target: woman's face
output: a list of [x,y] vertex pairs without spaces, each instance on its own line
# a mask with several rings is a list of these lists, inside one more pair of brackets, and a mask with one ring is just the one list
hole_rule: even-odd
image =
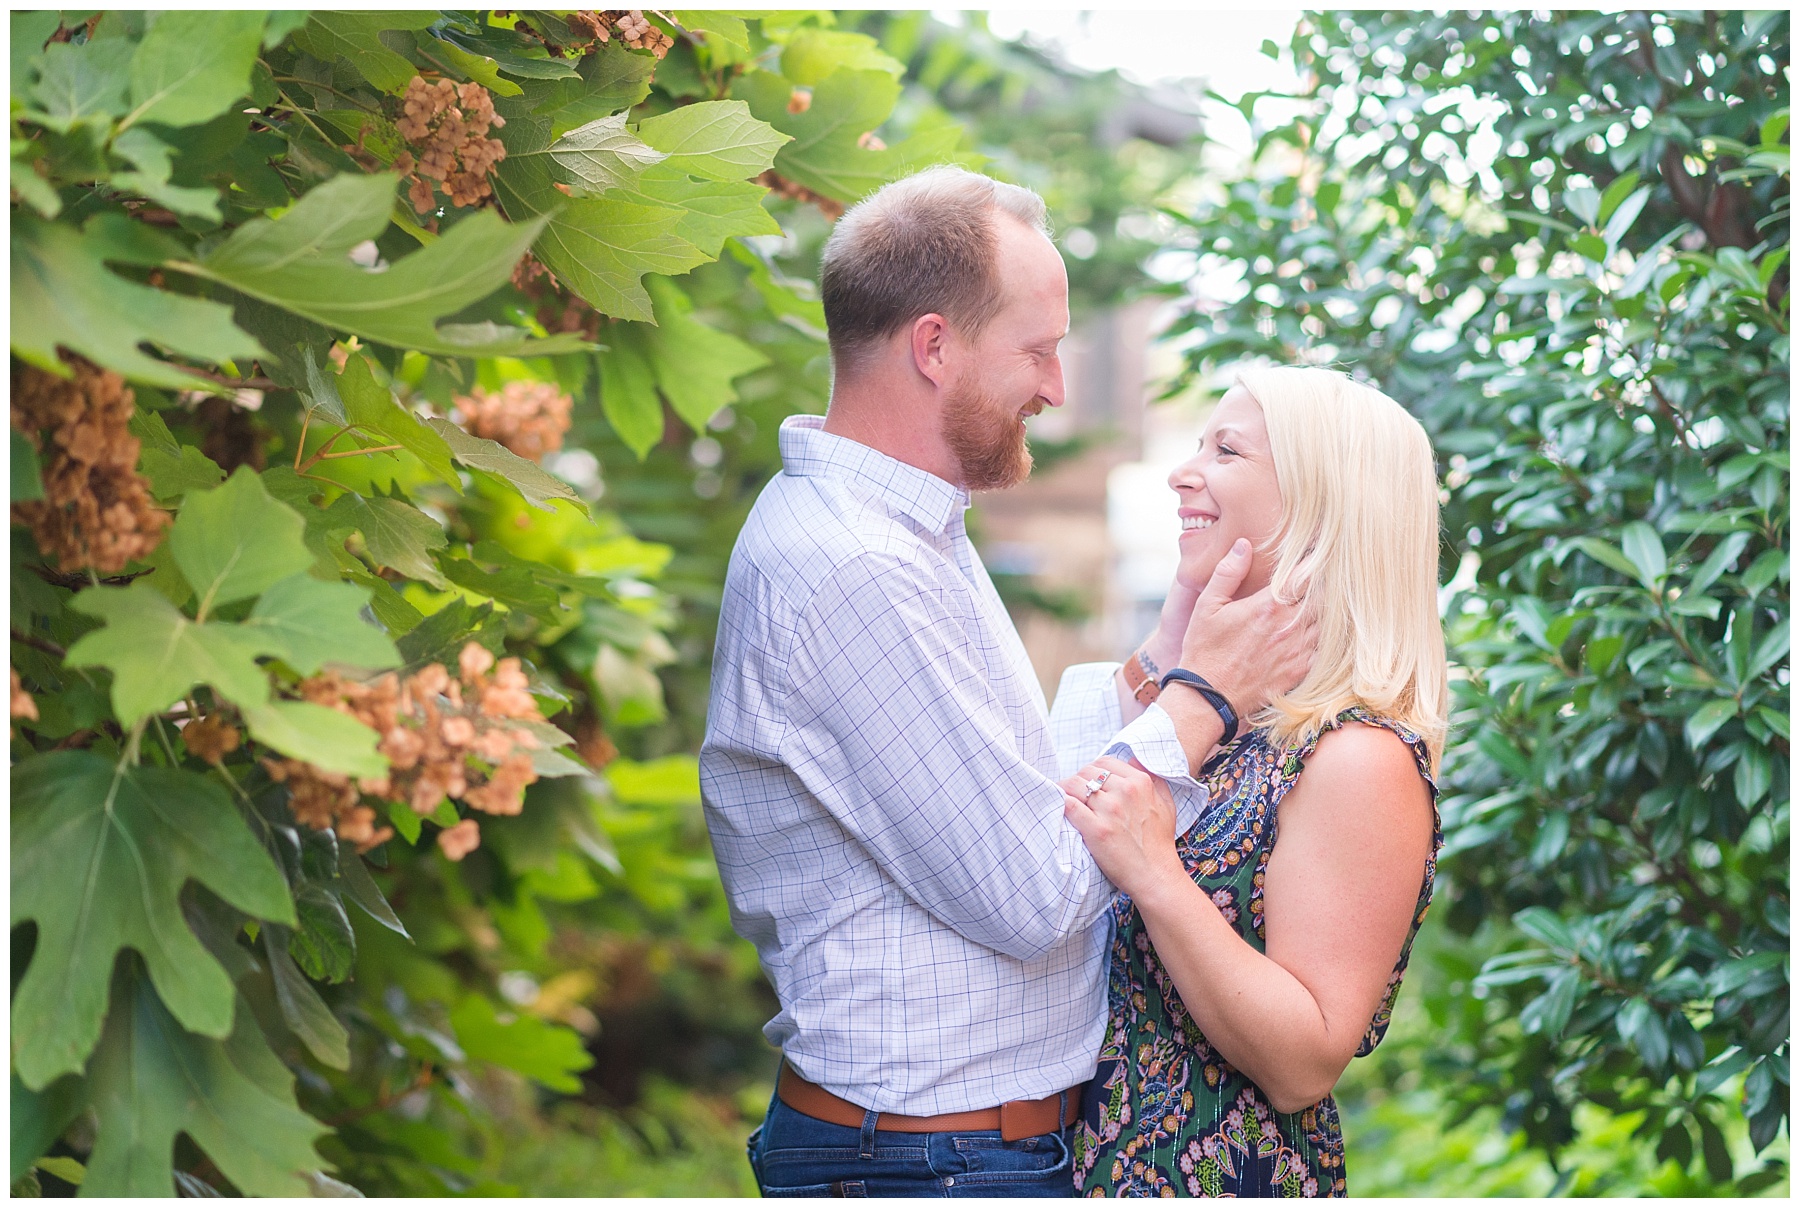
[[1249,595],[1269,584],[1271,557],[1261,549],[1276,531],[1281,517],[1282,502],[1261,407],[1246,389],[1236,385],[1224,395],[1207,422],[1196,454],[1173,471],[1168,481],[1178,495],[1181,524],[1178,583],[1193,590],[1204,589],[1217,564],[1238,538],[1249,538],[1255,551],[1251,568],[1237,595]]

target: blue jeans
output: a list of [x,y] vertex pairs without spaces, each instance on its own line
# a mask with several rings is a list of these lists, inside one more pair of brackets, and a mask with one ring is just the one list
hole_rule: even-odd
[[764,1197],[1072,1197],[1074,1193],[1068,1133],[1053,1132],[1008,1143],[998,1130],[923,1134],[876,1131],[877,1113],[867,1112],[861,1129],[827,1123],[798,1112],[775,1097],[764,1122],[747,1140],[748,1158]]

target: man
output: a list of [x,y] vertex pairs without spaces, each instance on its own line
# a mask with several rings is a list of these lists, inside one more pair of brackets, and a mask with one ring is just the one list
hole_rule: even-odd
[[[783,468],[748,517],[727,573],[701,779],[709,826],[737,931],[755,944],[782,1006],[764,1032],[785,1054],[776,1097],[749,1153],[764,1192],[791,1195],[1071,1194],[1066,1129],[1096,1061],[1106,1011],[1103,960],[1113,891],[1066,820],[1050,717],[1025,651],[962,525],[970,492],[1014,486],[1030,471],[1024,420],[1064,400],[1058,344],[1068,330],[1067,280],[1037,195],[957,168],[935,168],[889,185],[841,217],[825,251],[821,284],[835,371],[827,417],[793,416],[781,429]],[[1309,656],[1287,610],[1263,598],[1232,603],[1224,570],[1207,600],[1171,599],[1161,630],[1139,655],[1149,676],[1180,663],[1203,673],[1242,715],[1296,681]],[[1058,695],[1058,728],[1092,747],[1062,752],[1066,774],[1139,709],[1126,680],[1099,665],[1072,670]],[[1166,778],[1190,772],[1176,735],[1217,742],[1226,723],[1196,692],[1177,692],[1130,752]]]

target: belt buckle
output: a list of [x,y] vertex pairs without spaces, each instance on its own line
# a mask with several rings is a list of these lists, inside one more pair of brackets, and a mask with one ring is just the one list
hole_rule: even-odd
[[1037,1135],[1039,1130],[1033,1128],[1028,1116],[1030,1108],[1037,1105],[1031,1101],[1017,1100],[1001,1104],[999,1108],[1002,1141],[1013,1142]]

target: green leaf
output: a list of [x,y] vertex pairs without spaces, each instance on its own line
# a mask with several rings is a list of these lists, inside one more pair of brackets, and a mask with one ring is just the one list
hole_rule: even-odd
[[372,728],[334,709],[304,701],[278,701],[240,708],[252,737],[282,753],[328,770],[359,777],[378,777],[386,774],[389,762],[375,750],[379,737]]
[[552,501],[564,500],[586,513],[586,505],[574,489],[529,460],[518,456],[495,441],[473,436],[452,422],[438,417],[425,421],[443,437],[457,461],[470,468],[492,474],[508,484],[528,503],[544,511],[555,511]]
[[672,282],[654,277],[647,283],[654,303],[657,327],[632,329],[637,346],[655,376],[659,388],[675,412],[697,432],[703,430],[708,420],[737,396],[732,383],[739,376],[768,365],[768,358],[755,348],[732,335],[711,328],[691,317],[692,304]]
[[283,876],[249,830],[222,789],[207,778],[173,770],[120,766],[89,751],[64,751],[30,758],[14,770],[12,808],[12,923],[35,920],[40,934],[31,962],[12,1002],[15,1067],[25,1085],[38,1090],[60,1075],[80,1071],[100,1032],[115,955],[126,946],[141,954],[158,992],[187,1030],[217,1037],[230,1032],[234,997],[227,973],[192,934],[182,916],[179,896],[188,879],[196,880],[232,905],[256,918],[292,924],[296,918]]
[[125,123],[147,122],[168,126],[196,125],[217,116],[249,91],[250,73],[260,49],[265,13],[254,10],[169,10],[158,15],[134,53],[130,66],[131,101],[133,108]]
[[1522,932],[1561,953],[1573,953],[1578,946],[1575,936],[1564,920],[1546,907],[1534,906],[1517,912],[1513,918],[1514,925]]
[[287,1025],[315,1057],[330,1068],[346,1070],[351,1066],[347,1030],[331,1012],[309,980],[300,971],[289,954],[286,939],[279,936],[277,928],[263,928],[262,935],[279,1008]]
[[259,704],[268,697],[268,676],[253,660],[268,651],[237,625],[201,624],[189,619],[150,584],[140,579],[123,588],[101,587],[85,589],[69,603],[76,611],[104,619],[108,624],[84,635],[72,645],[66,658],[70,666],[104,665],[113,671],[112,703],[120,723],[127,727],[183,698],[194,685],[205,683],[242,708]]
[[329,1131],[295,1106],[292,1075],[270,1050],[247,1004],[238,1010],[236,1024],[222,1041],[194,1035],[183,1028],[141,978],[123,969],[115,984],[113,1008],[89,1075],[89,1091],[99,1124],[82,1194],[97,1196],[170,1196],[176,1134],[186,1133],[238,1189],[248,1195],[301,1197],[309,1194],[305,1174],[323,1164],[312,1143]]
[[257,633],[265,648],[274,651],[304,677],[315,674],[326,662],[378,670],[399,664],[399,655],[390,638],[361,617],[361,610],[369,598],[365,590],[340,582],[325,582],[302,573],[276,583],[264,592],[240,628]]
[[462,484],[453,467],[451,450],[440,435],[427,426],[395,399],[390,389],[376,381],[368,357],[358,354],[349,355],[337,383],[348,421],[363,431],[385,439],[380,442],[398,444],[418,458],[432,474],[460,492]]
[[171,183],[172,159],[177,151],[142,127],[133,127],[115,138],[113,149],[136,165],[137,171],[114,172],[111,182],[114,187],[160,203],[175,213],[195,217],[216,223],[220,218],[217,192],[211,188],[178,186]]
[[706,35],[705,42],[710,48],[720,41],[744,51],[751,50],[750,36],[744,19],[722,12],[699,12],[682,10],[680,14],[681,24],[688,32]]
[[[583,58],[578,65],[579,78],[542,82],[533,81],[525,84],[525,103],[532,113],[547,123],[551,137],[610,114],[631,109],[648,95],[650,80],[658,62],[653,56],[632,53],[617,42],[611,42]],[[503,109],[510,131],[514,125],[516,109]]]
[[365,498],[353,493],[347,493],[333,502],[327,513],[330,525],[362,532],[366,553],[377,565],[398,571],[408,577],[442,588],[446,584],[429,552],[448,544],[445,532],[439,523],[402,500],[382,497]]
[[256,472],[241,465],[221,487],[189,494],[168,539],[178,566],[200,601],[198,613],[203,618],[214,607],[259,594],[273,584],[310,566],[314,558],[304,543],[305,521],[295,510],[271,497]]
[[603,314],[637,320],[649,320],[653,311],[640,279],[647,273],[681,274],[707,261],[705,253],[678,233],[684,212],[667,206],[617,198],[571,199],[555,189],[556,178],[542,156],[514,159],[511,155],[499,165],[495,178],[496,196],[514,222],[542,222],[542,233],[533,250],[557,278]]
[[222,283],[322,324],[381,343],[443,356],[552,355],[585,347],[578,336],[559,336],[536,341],[527,330],[485,323],[437,325],[439,319],[463,309],[508,282],[512,269],[544,227],[538,219],[509,224],[487,209],[462,219],[429,245],[380,269],[366,269],[348,258],[351,247],[379,236],[390,222],[397,179],[393,174],[361,175],[346,173],[313,188],[279,219],[257,218],[241,226],[197,264],[179,260],[170,266]]
[[1736,700],[1726,699],[1716,699],[1701,705],[1688,719],[1685,726],[1686,737],[1691,747],[1698,750],[1728,721],[1737,715],[1738,707]]
[[175,499],[190,491],[202,490],[218,485],[225,477],[223,470],[196,447],[177,442],[159,413],[141,409],[135,412],[130,422],[130,429],[142,442],[138,469],[150,480],[152,494],[159,500]]
[[1751,535],[1742,531],[1725,535],[1705,560],[1693,573],[1687,588],[1689,592],[1703,592],[1734,564],[1749,541]]
[[174,389],[210,387],[208,380],[139,350],[144,342],[207,364],[262,355],[258,342],[232,324],[230,310],[219,304],[137,284],[114,275],[102,262],[102,247],[66,225],[43,223],[17,212],[12,219],[12,348],[23,360],[64,377],[68,372],[55,354],[60,345],[133,380]]
[[[411,937],[372,877],[362,856],[351,850],[340,848],[340,876],[345,890],[353,901],[380,924],[403,937]],[[414,841],[418,820],[408,807],[404,811],[412,818],[415,828]]]
[[603,773],[618,800],[626,804],[656,806],[678,806],[698,802],[701,794],[697,761],[691,756],[677,755],[642,762],[621,758],[609,763]]
[[655,390],[654,377],[648,364],[635,349],[615,342],[609,350],[599,355],[602,408],[607,419],[623,442],[642,460],[664,434],[663,405]]
[[1635,576],[1647,587],[1654,587],[1667,572],[1667,557],[1659,534],[1649,525],[1639,520],[1626,524],[1621,532],[1621,545],[1625,555],[1632,565]]
[[64,1077],[35,1092],[26,1088],[15,1071],[11,1077],[11,1182],[16,1184],[57,1139],[79,1113],[83,1105],[84,1082],[77,1076]]
[[787,43],[780,60],[781,74],[793,83],[805,86],[816,85],[840,69],[885,74],[897,81],[905,74],[905,65],[882,51],[876,39],[863,33],[808,28]]
[[591,196],[629,184],[644,168],[668,158],[665,154],[648,145],[624,127],[628,114],[622,113],[594,121],[570,131],[550,145],[545,152],[566,173],[564,180],[574,186],[573,196]]
[[307,23],[293,38],[294,44],[311,55],[327,61],[341,57],[378,90],[393,94],[402,93],[418,70],[411,62],[388,47],[378,35],[385,30],[417,30],[427,28],[438,18],[435,11],[418,10],[403,12],[314,12]]
[[[28,92],[36,106],[27,113],[30,119],[53,130],[65,133],[86,121],[108,122],[127,112],[127,69],[134,47],[125,40],[92,40],[82,43],[54,43],[43,47],[37,79]],[[14,75],[15,94],[23,93],[21,78]]]
[[35,1164],[36,1167],[72,1185],[79,1186],[84,1182],[86,1171],[84,1166],[74,1158],[64,1157],[40,1158]]
[[428,617],[396,643],[409,669],[433,662],[454,666],[467,641],[474,640],[497,655],[501,653],[504,634],[503,618],[487,602],[475,607],[459,596]]
[[961,128],[952,124],[921,132],[892,147],[877,151],[858,145],[863,135],[877,129],[892,112],[901,92],[899,82],[885,71],[839,70],[815,86],[810,106],[802,113],[790,114],[787,108],[792,89],[790,80],[766,71],[752,71],[736,79],[731,95],[748,103],[752,115],[794,138],[777,155],[775,168],[781,175],[821,194],[851,205],[885,184],[918,168],[951,161],[976,166],[984,157],[959,150]]
[[495,97],[510,97],[522,95],[523,90],[520,85],[501,76],[498,62],[491,56],[473,53],[448,40],[438,39],[435,49],[446,57],[459,70],[488,89]]
[[16,428],[10,428],[11,450],[11,502],[41,500],[44,496],[39,465],[36,451],[23,433]]
[[422,831],[422,820],[406,802],[389,801],[387,807],[389,818],[399,836],[409,844],[416,844]]
[[637,182],[635,196],[680,210],[676,234],[711,259],[720,255],[726,240],[735,237],[782,233],[782,229],[762,203],[769,190],[750,181],[699,182],[681,174],[666,163],[647,170]]
[[458,1043],[471,1060],[486,1062],[525,1075],[554,1091],[574,1094],[582,1086],[575,1073],[594,1064],[576,1031],[526,1014],[503,1018],[487,999],[474,993],[464,998],[450,1014]]
[[744,181],[773,167],[778,150],[793,139],[752,116],[748,105],[739,99],[690,104],[644,120],[637,128],[638,138],[668,156],[667,167],[711,181]]
[[562,607],[557,592],[534,579],[526,565],[503,566],[499,571],[488,571],[466,558],[440,557],[439,562],[446,576],[451,582],[494,600],[513,610],[525,612],[554,623]]
[[1596,561],[1635,580],[1640,577],[1638,567],[1617,548],[1598,538],[1579,537],[1572,539],[1571,543]]

